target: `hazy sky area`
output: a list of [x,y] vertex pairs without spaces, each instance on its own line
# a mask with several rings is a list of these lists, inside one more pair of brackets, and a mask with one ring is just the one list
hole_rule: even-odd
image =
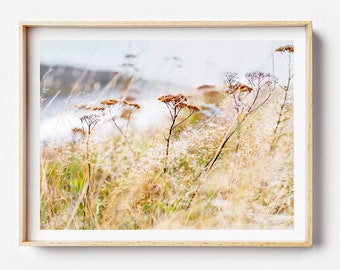
[[[195,87],[204,84],[222,85],[224,78],[223,73],[228,71],[237,72],[242,75],[246,72],[257,70],[272,73],[274,64],[274,74],[284,81],[287,77],[287,62],[281,53],[274,52],[277,47],[293,43],[292,41],[264,40],[257,41],[203,40],[199,41],[195,40],[155,40],[143,41],[139,40],[125,41],[112,40],[98,41],[48,40],[50,41],[41,41],[40,55],[41,63],[49,65],[68,65],[83,68],[104,70],[121,71],[123,63],[133,64],[138,70],[137,74],[145,79],[171,82],[177,84]],[[136,55],[136,58],[126,58],[125,55]]]
[[[136,87],[144,94],[136,97],[138,102],[142,107],[134,117],[134,125],[140,128],[149,128],[157,125],[158,121],[163,121],[167,114],[163,104],[157,100],[158,96],[173,93],[193,94],[198,86],[205,84],[214,85],[223,90],[225,78],[224,73],[230,71],[239,73],[241,82],[246,83],[244,73],[256,70],[273,73],[273,69],[283,84],[287,81],[288,62],[282,54],[274,51],[278,47],[292,43],[292,41],[276,41],[267,40],[263,41],[197,40],[139,40],[131,41],[107,40],[103,41],[93,40],[89,41],[79,40],[48,40],[40,42],[40,59],[42,64],[53,65],[64,65],[77,67],[82,69],[127,72],[132,72],[135,78],[139,77],[150,82]],[[67,132],[79,124],[79,118],[71,109],[74,103],[85,102],[100,102],[97,96],[92,96],[89,92],[83,96],[76,96],[79,100],[63,100],[63,96],[58,97],[43,108],[42,113],[40,134],[41,140],[53,137],[60,138],[67,137]],[[114,91],[104,98],[112,98],[121,99],[121,92]]]

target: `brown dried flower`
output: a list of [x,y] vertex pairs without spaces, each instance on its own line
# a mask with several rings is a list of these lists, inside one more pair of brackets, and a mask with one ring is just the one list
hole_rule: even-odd
[[253,91],[253,88],[250,87],[246,85],[239,83],[236,84],[228,87],[230,88],[225,92],[228,94],[233,94],[239,91],[240,92],[247,92],[249,93]]
[[139,104],[135,103],[130,103],[129,106],[131,106],[135,108],[136,109],[140,109],[141,107]]
[[215,86],[213,85],[202,85],[198,87],[197,86],[197,90],[214,90],[215,88]]
[[182,102],[178,104],[177,107],[180,108],[187,108],[193,112],[201,111],[200,110],[200,108],[194,105]]
[[102,100],[100,104],[109,106],[117,104],[119,101],[115,99],[105,99],[107,100]]
[[188,106],[188,104],[183,102],[181,102],[177,104],[177,107],[180,108],[187,108]]
[[78,128],[74,127],[76,128],[72,128],[72,133],[75,134],[80,134],[84,135],[84,130],[82,128]]
[[187,106],[191,111],[196,112],[200,111],[200,108],[197,106],[191,104],[187,104]]
[[105,110],[105,108],[101,106],[97,106],[95,107],[91,107],[90,110],[97,111],[101,111]]
[[276,49],[275,51],[280,52],[286,52],[293,53],[294,51],[294,46],[292,45],[285,45],[287,46],[283,46]]
[[[171,122],[172,122],[170,126],[167,138],[165,138],[166,142],[166,146],[165,163],[164,172],[166,172],[168,168],[167,169],[168,163],[167,165],[168,159],[170,142],[174,129],[175,129],[190,117],[194,112],[199,111],[199,107],[186,103],[187,99],[187,97],[182,94],[174,95],[170,94],[162,96],[157,99],[162,102],[166,105],[171,117]],[[176,123],[176,120],[183,108],[188,108],[189,112],[187,116],[183,119],[180,122]]]
[[88,106],[87,105],[82,103],[80,104],[76,104],[72,107],[79,109],[84,109]]
[[181,104],[187,101],[187,97],[182,94],[175,95],[170,94],[163,96],[162,96],[157,99],[164,103],[169,103],[174,107],[178,107],[182,106]]
[[250,93],[251,91],[252,93],[253,88],[249,87],[246,85],[240,84],[236,84],[234,88],[235,88],[235,91],[246,92]]
[[136,98],[132,96],[128,95],[130,96],[126,96],[125,99],[126,100],[130,102],[134,101],[135,99],[136,101]]
[[173,96],[174,95],[168,94],[170,95],[165,95],[158,98],[158,100],[160,100],[162,102],[166,103],[171,101]]
[[128,106],[132,107],[136,109],[140,109],[141,107],[139,104],[130,102],[128,100],[124,99],[125,100],[121,100],[121,104],[122,103]]

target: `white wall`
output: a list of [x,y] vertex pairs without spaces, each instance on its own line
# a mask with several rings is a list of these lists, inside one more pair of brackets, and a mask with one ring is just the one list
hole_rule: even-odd
[[[337,80],[340,76],[339,72],[340,52],[340,18],[336,0],[286,0],[282,1],[264,0],[237,0],[233,1],[221,0],[123,0],[119,1],[67,0],[48,1],[44,0],[13,0],[1,1],[0,8],[0,82],[1,97],[0,102],[0,165],[0,269],[83,269],[204,269],[316,269],[340,269],[340,258],[339,254],[340,242],[340,195],[340,159],[338,153],[340,149],[340,88]],[[34,248],[18,246],[18,113],[18,68],[17,61],[18,31],[18,20],[177,20],[313,20],[314,24],[314,182],[315,197],[314,214],[314,247],[309,249],[278,248],[274,249],[270,248]]]

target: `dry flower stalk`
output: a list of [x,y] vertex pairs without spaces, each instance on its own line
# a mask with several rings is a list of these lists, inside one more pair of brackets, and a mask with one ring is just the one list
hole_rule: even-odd
[[[171,117],[171,124],[169,130],[168,135],[165,139],[166,141],[166,145],[165,166],[164,171],[168,170],[167,169],[167,163],[169,152],[170,141],[174,130],[185,121],[194,113],[199,111],[201,109],[200,108],[194,105],[186,103],[188,99],[185,95],[181,94],[174,95],[170,94],[166,95],[165,95],[158,98],[159,101],[163,102],[166,106],[168,110]],[[177,117],[178,119],[179,114],[183,108],[187,108],[189,110],[189,114],[181,121],[178,123],[176,123]]]
[[[86,191],[84,191],[84,197],[82,198],[84,209],[84,214],[86,217],[89,213],[86,212],[90,211],[88,203],[89,197],[89,192],[91,177],[91,170],[90,149],[90,139],[92,131],[97,124],[100,120],[100,116],[96,114],[91,114],[80,117],[80,119],[82,126],[82,134],[86,134],[86,151],[85,158],[87,165],[88,170],[87,179],[87,185],[83,185],[86,189]],[[86,224],[84,224],[84,228],[86,229],[87,228]]]
[[[285,45],[287,46],[280,47],[275,50],[276,52],[280,52],[283,54],[287,54],[288,56],[287,64],[288,66],[288,77],[287,84],[284,86],[280,86],[285,92],[283,99],[283,102],[282,102],[280,107],[278,119],[276,123],[276,125],[274,129],[274,134],[277,134],[279,128],[283,120],[284,114],[284,110],[287,103],[288,95],[288,90],[290,89],[291,81],[294,75],[293,75],[291,70],[292,58],[294,51],[294,46],[292,45]],[[271,146],[271,150],[274,150],[279,138],[280,137],[275,137],[273,141]]]
[[[277,81],[276,77],[268,73],[264,73],[260,71],[254,71],[244,74],[247,80],[249,85],[245,85],[238,82],[238,74],[230,72],[225,73],[226,79],[225,83],[227,87],[226,93],[230,96],[233,106],[237,113],[234,126],[233,125],[227,130],[223,139],[213,158],[206,164],[205,169],[209,172],[217,160],[226,144],[232,136],[241,125],[247,117],[251,112],[255,111],[266,103],[272,94],[275,88]],[[271,87],[269,92],[265,98],[261,101],[255,106],[255,105],[259,98],[259,94],[265,86]],[[248,99],[248,95],[252,95],[250,101]]]
[[[134,103],[129,101],[125,99],[121,100],[113,99],[105,99],[100,102],[100,104],[105,105],[108,110],[111,119],[114,125],[122,136],[123,136],[130,150],[134,153],[135,153],[135,151],[131,146],[128,140],[127,135],[129,125],[132,113],[141,108],[141,107],[138,103]],[[129,107],[129,109],[124,109],[120,115],[121,118],[125,118],[127,120],[126,124],[125,131],[123,131],[123,127],[119,126],[116,120],[116,116],[112,115],[112,113],[110,109],[110,107],[116,105],[120,105],[120,107],[118,107],[118,112],[117,110],[116,115],[119,113],[123,106],[125,106],[125,105]]]

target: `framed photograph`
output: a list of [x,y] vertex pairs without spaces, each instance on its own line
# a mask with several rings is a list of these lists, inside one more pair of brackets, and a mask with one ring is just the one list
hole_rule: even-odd
[[20,22],[20,245],[33,246],[293,246],[306,247],[312,245],[312,22],[290,21],[231,22],[225,21],[59,22]]

